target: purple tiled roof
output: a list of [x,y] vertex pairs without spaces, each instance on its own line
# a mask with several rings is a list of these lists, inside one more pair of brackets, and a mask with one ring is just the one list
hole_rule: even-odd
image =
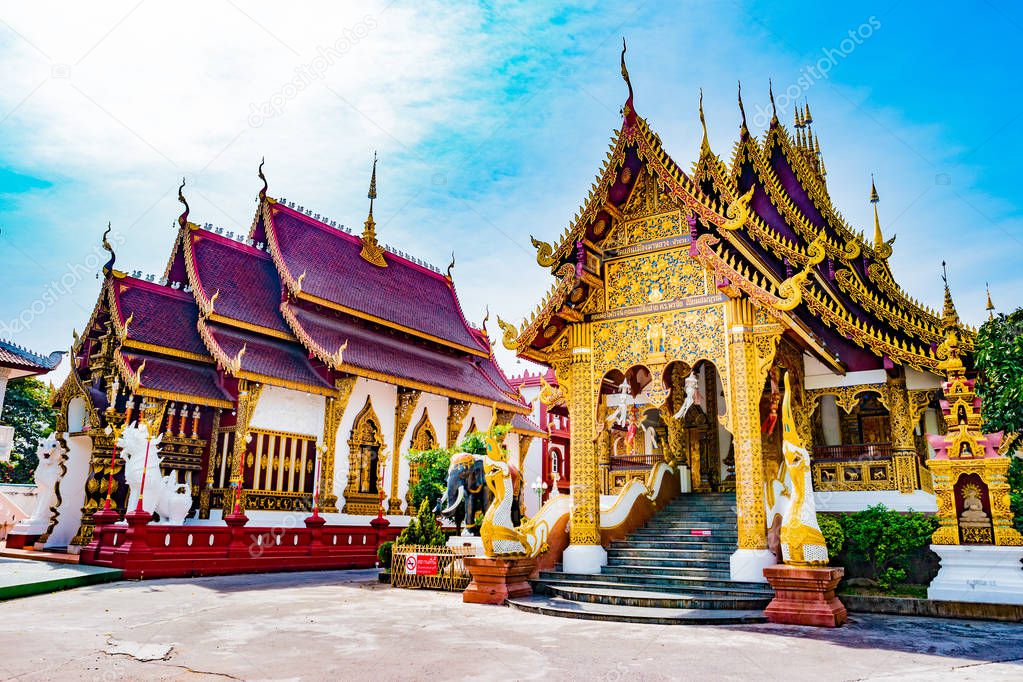
[[344,364],[406,380],[448,389],[493,402],[509,405],[516,402],[497,388],[482,368],[489,360],[466,354],[458,356],[430,349],[386,333],[369,329],[353,320],[329,316],[296,307],[291,309],[303,334],[311,338],[316,345],[332,353],[347,341],[348,345],[343,354]]
[[147,353],[121,350],[121,355],[128,367],[134,372],[145,362],[140,381],[141,388],[193,397],[199,402],[205,400],[231,403],[234,398],[219,384],[217,371],[214,366],[174,359]]
[[332,385],[321,376],[310,364],[307,352],[297,343],[285,341],[215,323],[209,323],[208,328],[214,340],[227,356],[234,359],[244,345],[246,349],[241,362],[241,371],[267,376],[308,386],[333,389]]
[[543,430],[532,421],[528,416],[520,414],[514,414],[510,424],[512,428],[519,431],[523,431],[546,436]]
[[119,318],[122,323],[131,316],[132,320],[128,326],[127,337],[131,340],[201,355],[209,356],[197,331],[198,309],[193,296],[189,293],[129,277],[114,280],[113,289]]
[[268,238],[274,240],[290,277],[295,280],[303,273],[302,291],[365,315],[385,320],[454,345],[485,351],[475,339],[466,323],[452,285],[444,276],[389,253],[385,257],[389,266],[383,268],[372,265],[360,257],[361,243],[359,238],[325,225],[291,209],[275,204],[272,209],[272,224],[267,226]]
[[186,237],[191,240],[190,249],[196,274],[203,292],[207,298],[212,298],[216,291],[220,292],[214,304],[214,313],[239,321],[280,332],[288,332],[288,328],[279,311],[281,287],[277,271],[269,255],[258,249],[206,231],[195,230]]

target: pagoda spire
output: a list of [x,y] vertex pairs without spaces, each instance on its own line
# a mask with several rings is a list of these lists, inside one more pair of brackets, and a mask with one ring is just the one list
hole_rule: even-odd
[[989,284],[986,282],[986,309],[989,314],[989,320],[993,320],[995,307],[992,301]]
[[885,244],[884,237],[880,226],[878,210],[879,196],[876,187],[873,174],[871,174],[871,186],[870,201],[873,205],[874,211],[874,248],[878,250],[882,249]]
[[377,196],[376,182],[377,155],[375,151],[371,177],[368,194],[370,200],[368,216],[364,224],[364,228],[361,239],[362,245],[360,256],[368,262],[379,267],[387,267],[387,263],[383,255],[384,249],[378,244],[375,231],[375,222],[373,214],[373,207],[374,201]]
[[961,324],[950,290],[947,277],[947,263],[943,260],[942,265],[943,270],[942,275],[944,286],[944,299],[941,329],[942,333],[947,336],[949,331],[959,331]]

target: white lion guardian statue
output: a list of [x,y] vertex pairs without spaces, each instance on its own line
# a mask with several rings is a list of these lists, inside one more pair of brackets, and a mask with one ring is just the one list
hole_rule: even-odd
[[[160,522],[172,525],[181,525],[191,509],[192,499],[190,487],[187,483],[182,485],[175,482],[172,475],[165,476],[161,475],[159,449],[162,438],[162,434],[150,439],[146,426],[137,424],[125,429],[117,443],[125,460],[125,479],[131,490],[126,508],[130,512],[137,507],[140,493],[142,497],[142,507],[146,512],[155,513],[160,517]],[[142,490],[143,471],[145,470],[145,490]],[[146,461],[147,440],[149,449],[148,465]]]

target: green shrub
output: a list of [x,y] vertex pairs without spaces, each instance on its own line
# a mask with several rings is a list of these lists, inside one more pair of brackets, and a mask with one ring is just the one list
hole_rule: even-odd
[[826,542],[830,561],[834,562],[843,549],[845,544],[845,535],[840,522],[834,516],[817,514],[817,521]]
[[377,557],[382,567],[387,570],[391,568],[393,552],[394,541],[387,541],[380,545],[377,551]]
[[411,519],[408,527],[401,531],[395,540],[395,544],[406,545],[443,546],[447,543],[447,537],[430,508],[428,500],[423,500],[419,508],[417,517]]
[[939,521],[934,517],[914,512],[898,513],[879,504],[862,511],[842,517],[841,523],[848,551],[853,558],[861,560],[868,569],[868,577],[876,581],[882,589],[889,590],[896,584],[904,581],[912,556],[928,545]]

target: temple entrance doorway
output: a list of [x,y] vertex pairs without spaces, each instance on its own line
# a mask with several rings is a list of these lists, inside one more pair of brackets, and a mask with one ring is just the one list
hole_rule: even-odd
[[672,441],[670,449],[676,460],[687,466],[693,492],[723,492],[735,490],[733,437],[718,418],[724,416],[726,403],[722,384],[716,366],[710,361],[700,360],[691,367],[683,362],[672,362],[665,368],[663,380],[669,394],[662,413],[669,426]]

